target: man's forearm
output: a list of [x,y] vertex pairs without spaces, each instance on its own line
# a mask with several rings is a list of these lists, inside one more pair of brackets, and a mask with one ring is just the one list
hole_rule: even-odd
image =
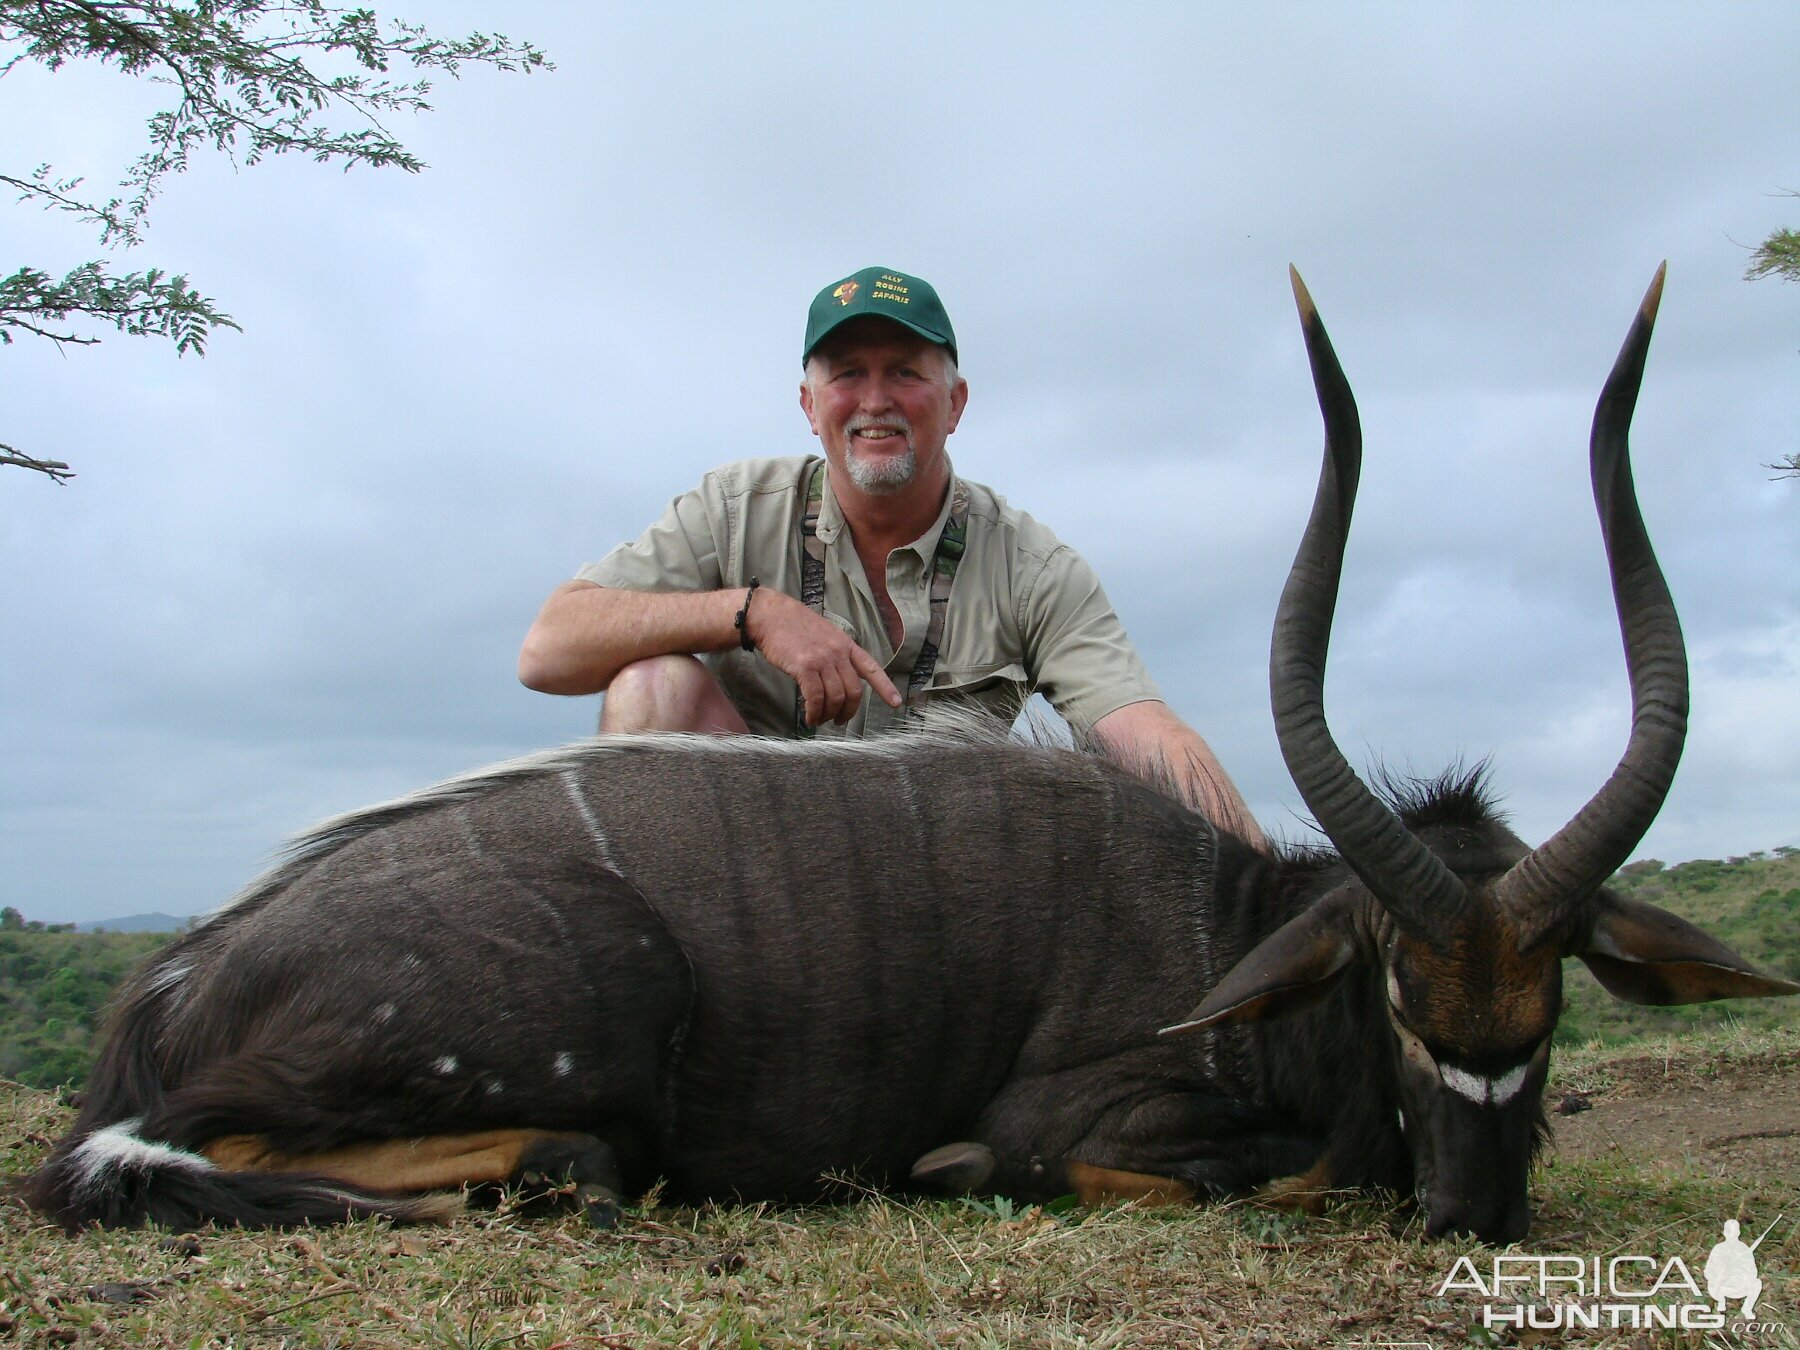
[[1107,755],[1122,766],[1151,780],[1164,779],[1188,801],[1200,808],[1211,820],[1263,852],[1270,851],[1268,841],[1230,778],[1204,739],[1162,702],[1153,700],[1128,705],[1101,719],[1093,728],[1093,737]]
[[549,693],[578,695],[602,692],[625,665],[654,656],[722,650],[738,641],[733,621],[745,598],[742,588],[710,592],[643,592],[603,587],[583,580],[560,585],[548,598],[523,642],[518,667],[520,680],[531,689]]

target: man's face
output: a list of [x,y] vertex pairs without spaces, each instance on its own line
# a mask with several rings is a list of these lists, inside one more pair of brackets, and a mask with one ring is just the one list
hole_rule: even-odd
[[968,394],[965,380],[947,378],[947,352],[887,319],[864,316],[841,326],[814,350],[800,393],[801,404],[830,461],[861,491],[875,495],[895,494],[916,480],[934,484],[941,478],[945,441],[959,421]]

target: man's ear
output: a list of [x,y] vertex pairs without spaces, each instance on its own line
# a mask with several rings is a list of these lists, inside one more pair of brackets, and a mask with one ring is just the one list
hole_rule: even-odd
[[1602,890],[1595,898],[1596,917],[1586,941],[1568,953],[1582,960],[1606,989],[1620,999],[1637,1004],[1676,1005],[1719,999],[1800,993],[1800,984],[1759,974],[1743,957],[1686,921],[1658,907]]
[[1279,1017],[1312,1004],[1327,995],[1357,956],[1353,904],[1361,888],[1346,886],[1330,893],[1270,935],[1242,958],[1183,1023],[1163,1029],[1162,1034],[1187,1032],[1226,1022],[1247,1022]]
[[969,389],[967,381],[959,376],[951,395],[951,408],[946,431],[947,435],[954,432],[966,407]]
[[809,380],[803,379],[799,387],[799,401],[812,432],[815,436],[819,435],[817,424],[814,417],[814,409],[813,396]]

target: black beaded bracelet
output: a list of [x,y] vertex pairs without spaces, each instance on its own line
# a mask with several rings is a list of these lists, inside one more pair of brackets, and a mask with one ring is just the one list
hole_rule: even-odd
[[750,580],[743,604],[737,612],[734,619],[734,625],[739,635],[739,641],[741,649],[748,652],[757,649],[747,630],[747,616],[751,600],[760,583],[759,579],[753,576]]

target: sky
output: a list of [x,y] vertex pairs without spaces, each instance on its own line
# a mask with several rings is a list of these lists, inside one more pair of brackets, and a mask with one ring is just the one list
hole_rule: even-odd
[[[1676,861],[1800,845],[1800,490],[1763,467],[1800,447],[1800,287],[1743,278],[1750,246],[1799,219],[1800,7],[1588,4],[704,6],[407,0],[381,9],[448,35],[493,28],[542,45],[558,69],[529,77],[472,70],[389,127],[431,166],[421,175],[202,156],[164,187],[143,245],[110,261],[182,273],[241,323],[199,359],[123,334],[78,350],[25,339],[0,350],[0,441],[79,471],[68,486],[0,468],[0,901],[47,922],[211,910],[255,876],[284,838],[327,816],[592,732],[599,702],[527,692],[514,674],[519,641],[549,590],[645,526],[716,463],[813,449],[796,397],[806,304],[821,285],[874,264],[930,279],[953,317],[972,397],[950,449],[956,467],[1044,521],[1091,560],[1172,706],[1205,735],[1267,829],[1291,841],[1311,837],[1276,747],[1267,702],[1268,627],[1315,485],[1322,434],[1286,273],[1300,268],[1360,401],[1366,456],[1326,687],[1329,722],[1351,760],[1422,773],[1486,757],[1516,829],[1534,844],[1561,827],[1611,773],[1628,737],[1629,695],[1585,465],[1593,401],[1659,262],[1669,277],[1631,440],[1642,507],[1688,633],[1694,716],[1675,788],[1634,856]],[[19,67],[0,80],[3,173],[51,164],[101,185],[123,174],[164,91],[108,70]],[[27,264],[56,272],[99,255],[72,219],[0,203],[0,275]]]

